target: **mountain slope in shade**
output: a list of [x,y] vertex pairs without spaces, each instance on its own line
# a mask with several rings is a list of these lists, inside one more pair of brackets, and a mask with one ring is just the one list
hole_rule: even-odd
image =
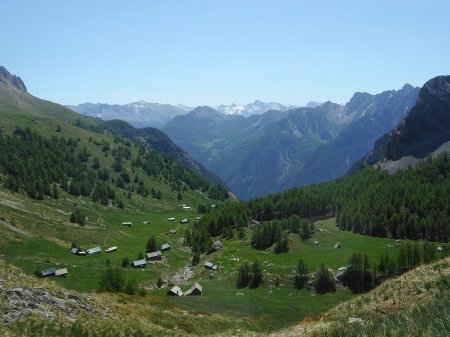
[[118,105],[86,103],[75,106],[66,106],[72,110],[87,116],[96,117],[106,120],[120,119],[126,121],[132,125],[139,128],[152,126],[160,128],[170,120],[176,116],[184,114],[191,110],[189,107],[178,105],[177,106],[168,104],[150,103],[140,101],[122,105]]
[[395,161],[407,156],[411,156],[415,158],[423,158],[429,153],[433,152],[443,144],[450,140],[450,76],[439,76],[428,81],[420,91],[416,105],[412,108],[410,113],[399,125],[376,141],[372,150],[368,153],[349,170],[349,174],[361,169],[367,165],[373,165],[380,161]]
[[[302,184],[316,183],[326,181],[344,175],[351,165],[373,147],[374,141],[379,137],[390,130],[400,121],[406,116],[416,101],[420,89],[406,84],[402,89],[397,91],[393,90],[374,95],[364,94],[364,98],[361,101],[361,94],[355,94],[350,101],[344,108],[344,113],[349,111],[349,115],[356,114],[354,121],[349,124],[337,137],[330,142],[319,147],[305,164],[297,176],[298,182]],[[355,102],[355,100],[360,100],[360,102]]]
[[261,115],[253,115],[246,118],[241,115],[226,115],[210,107],[198,107],[188,114],[174,118],[163,129],[175,142],[208,168],[220,176],[238,197],[246,199],[279,191],[291,187],[332,179],[343,175],[353,163],[372,147],[374,140],[393,128],[409,111],[416,101],[419,89],[406,84],[401,90],[386,91],[380,94],[356,93],[345,106],[327,102],[312,108],[305,107],[282,111],[271,110]]
[[316,146],[330,140],[337,134],[340,127],[329,121],[329,115],[337,115],[336,110],[340,110],[340,106],[331,103],[316,110],[309,108],[300,108],[283,112],[271,110],[261,115],[253,115],[247,118],[240,116],[223,114],[210,107],[198,107],[188,114],[174,118],[163,129],[176,143],[211,170],[217,173],[240,198],[247,198],[273,192],[274,188],[293,166],[297,165],[305,160]]

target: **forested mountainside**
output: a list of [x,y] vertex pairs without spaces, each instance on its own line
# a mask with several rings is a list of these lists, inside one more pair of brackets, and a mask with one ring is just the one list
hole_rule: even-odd
[[395,161],[407,156],[411,156],[415,158],[424,158],[430,153],[436,150],[443,144],[450,141],[450,76],[439,76],[428,81],[421,89],[417,103],[412,109],[409,115],[398,125],[394,129],[378,139],[375,144],[372,150],[369,152],[351,168],[350,173],[354,172],[368,165],[373,165],[381,161]]
[[[365,235],[403,239],[424,240],[448,242],[450,234],[450,158],[446,152],[437,158],[426,160],[415,167],[392,175],[384,171],[369,167],[355,175],[316,185],[293,189],[261,198],[254,199],[246,203],[225,205],[202,219],[194,231],[198,231],[198,242],[193,243],[200,251],[204,249],[203,242],[209,240],[209,236],[216,236],[231,228],[238,229],[244,225],[247,217],[263,222],[289,219],[294,216],[313,219],[319,217],[337,217],[337,224],[340,228]],[[281,239],[279,230],[268,229],[263,236],[268,236],[269,246]],[[287,229],[291,226],[286,222]]]
[[[178,148],[161,131],[144,133],[122,123],[114,130],[114,123],[105,124],[101,121],[81,116],[59,105],[39,99],[27,93],[18,83],[23,83],[20,79],[11,75],[3,68],[0,77],[0,106],[2,127],[1,132],[1,170],[6,186],[15,192],[25,191],[31,198],[40,199],[50,196],[56,199],[59,189],[74,195],[90,196],[94,201],[100,200],[105,204],[112,202],[123,208],[124,198],[119,197],[122,192],[130,194],[134,192],[145,197],[162,198],[161,190],[149,185],[142,178],[142,174],[169,186],[175,197],[188,189],[199,190],[216,195],[223,199],[227,197],[227,190],[220,185],[220,180],[199,165],[195,167],[194,160],[190,161],[191,166],[211,178],[211,182],[192,171],[175,157],[186,160],[190,158]],[[144,142],[137,143],[138,138],[132,136],[133,132],[143,135]],[[133,174],[137,168],[141,171],[141,177]],[[110,135],[115,131],[115,137],[104,136],[105,132]],[[80,127],[95,131],[96,135]],[[115,194],[116,189],[121,192]]]
[[214,173],[204,168],[204,166],[195,160],[183,150],[174,143],[171,140],[168,136],[161,131],[155,128],[149,127],[141,129],[137,129],[126,122],[121,120],[113,120],[105,121],[101,120],[97,120],[94,126],[81,123],[76,124],[96,132],[104,132],[105,130],[109,132],[114,136],[122,137],[131,141],[137,144],[143,145],[163,154],[173,158],[179,161],[188,168],[212,183],[223,184],[220,178]]
[[388,91],[375,95],[357,92],[345,106],[327,102],[314,108],[298,108],[285,111],[269,111],[261,115],[256,115],[245,118],[239,115],[225,115],[210,107],[199,107],[185,115],[176,117],[165,125],[163,129],[176,143],[209,169],[218,174],[238,197],[245,199],[268,194],[289,188],[332,179],[342,176],[354,162],[370,150],[375,140],[393,127],[405,117],[416,101],[419,89],[406,84],[402,89]]

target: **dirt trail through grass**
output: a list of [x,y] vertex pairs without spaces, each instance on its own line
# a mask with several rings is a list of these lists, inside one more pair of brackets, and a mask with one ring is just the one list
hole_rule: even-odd
[[16,227],[11,224],[4,221],[0,220],[0,224],[9,229],[15,232],[25,236],[27,237],[31,237],[32,235],[24,230],[20,229],[21,228]]

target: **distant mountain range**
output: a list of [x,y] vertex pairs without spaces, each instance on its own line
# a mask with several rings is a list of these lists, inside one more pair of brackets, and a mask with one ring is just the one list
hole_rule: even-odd
[[[442,111],[447,109],[445,98],[449,77],[439,77],[426,83],[415,107],[421,89],[407,84],[399,90],[389,90],[376,95],[360,92],[355,93],[346,105],[330,103],[309,102],[305,108],[273,102],[266,103],[258,101],[244,105],[222,105],[215,107],[204,106],[193,109],[189,107],[140,102],[123,105],[91,104],[87,103],[71,108],[84,114],[105,119],[124,119],[138,127],[151,125],[161,129],[180,147],[211,171],[219,175],[237,196],[243,199],[253,198],[293,187],[330,180],[381,161],[396,161],[407,155],[417,158],[421,158],[444,143],[444,138],[450,140],[446,119],[442,120]],[[431,106],[439,116],[414,117],[416,112],[407,116],[414,105],[414,111],[428,111]],[[428,126],[431,131],[423,131],[421,126]],[[395,168],[403,166],[396,163]]]
[[285,105],[280,103],[272,102],[265,103],[259,100],[257,100],[251,103],[244,105],[238,105],[234,104],[226,105],[220,105],[216,107],[216,111],[217,110],[222,113],[232,115],[241,115],[247,117],[253,115],[259,115],[264,113],[270,110],[285,111],[290,109],[298,107],[296,106],[287,104]]
[[[109,120],[118,119],[126,121],[137,128],[152,127],[161,128],[169,121],[177,116],[186,114],[194,108],[183,105],[175,105],[155,103],[151,103],[140,101],[123,105],[95,103],[85,103],[77,105],[68,105],[67,108],[87,116],[100,118],[104,120]],[[261,101],[257,100],[255,102],[244,105],[238,105],[234,104],[228,105],[220,105],[215,108],[222,113],[232,115],[241,115],[246,117],[257,114],[262,114],[270,110],[285,111],[297,107],[293,105],[285,105],[274,102],[265,103]],[[317,102],[311,102],[307,105],[316,106],[322,104]]]
[[417,100],[419,89],[406,84],[402,89],[387,91],[377,95],[365,93],[356,93],[346,105],[340,105],[329,102],[284,111],[270,110],[262,114],[245,118],[243,114],[225,114],[211,107],[198,107],[187,114],[176,117],[165,125],[162,130],[169,135],[175,143],[184,149],[209,169],[218,174],[238,197],[246,199],[264,195],[296,186],[325,181],[341,176],[349,169],[352,164],[371,149],[376,139],[390,130],[405,117]]
[[148,103],[143,101],[139,101],[123,105],[115,105],[96,103],[86,103],[75,106],[71,105],[67,106],[67,108],[84,115],[100,118],[104,120],[111,120],[118,119],[126,121],[132,125],[139,128],[150,126],[160,128],[165,125],[168,121],[175,117],[186,113],[192,109],[192,108],[181,105],[175,105],[155,103]]

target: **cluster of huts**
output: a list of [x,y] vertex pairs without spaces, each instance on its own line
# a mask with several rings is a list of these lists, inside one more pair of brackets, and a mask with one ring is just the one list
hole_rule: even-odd
[[[96,254],[98,254],[102,252],[102,249],[98,246],[85,250],[83,250],[77,247],[72,247],[70,251],[73,255],[84,256]],[[106,254],[107,253],[110,253],[117,252],[118,248],[117,246],[113,246],[105,249]]]
[[[190,218],[184,218],[179,220],[180,224],[187,224],[191,222]],[[166,221],[174,221],[177,219],[174,217],[170,217],[166,219],[168,220]],[[200,217],[196,217],[195,220],[198,221],[202,218]]]
[[136,260],[131,263],[131,266],[137,268],[145,268],[148,262],[152,263],[156,263],[158,261],[162,259],[162,251],[166,251],[171,249],[171,245],[168,243],[164,243],[166,244],[161,245],[160,249],[156,251],[147,253],[145,259]]
[[172,296],[198,296],[202,295],[202,287],[199,283],[195,283],[190,289],[185,292],[182,291],[180,287],[176,286],[175,286],[172,288],[167,292],[167,295]]

